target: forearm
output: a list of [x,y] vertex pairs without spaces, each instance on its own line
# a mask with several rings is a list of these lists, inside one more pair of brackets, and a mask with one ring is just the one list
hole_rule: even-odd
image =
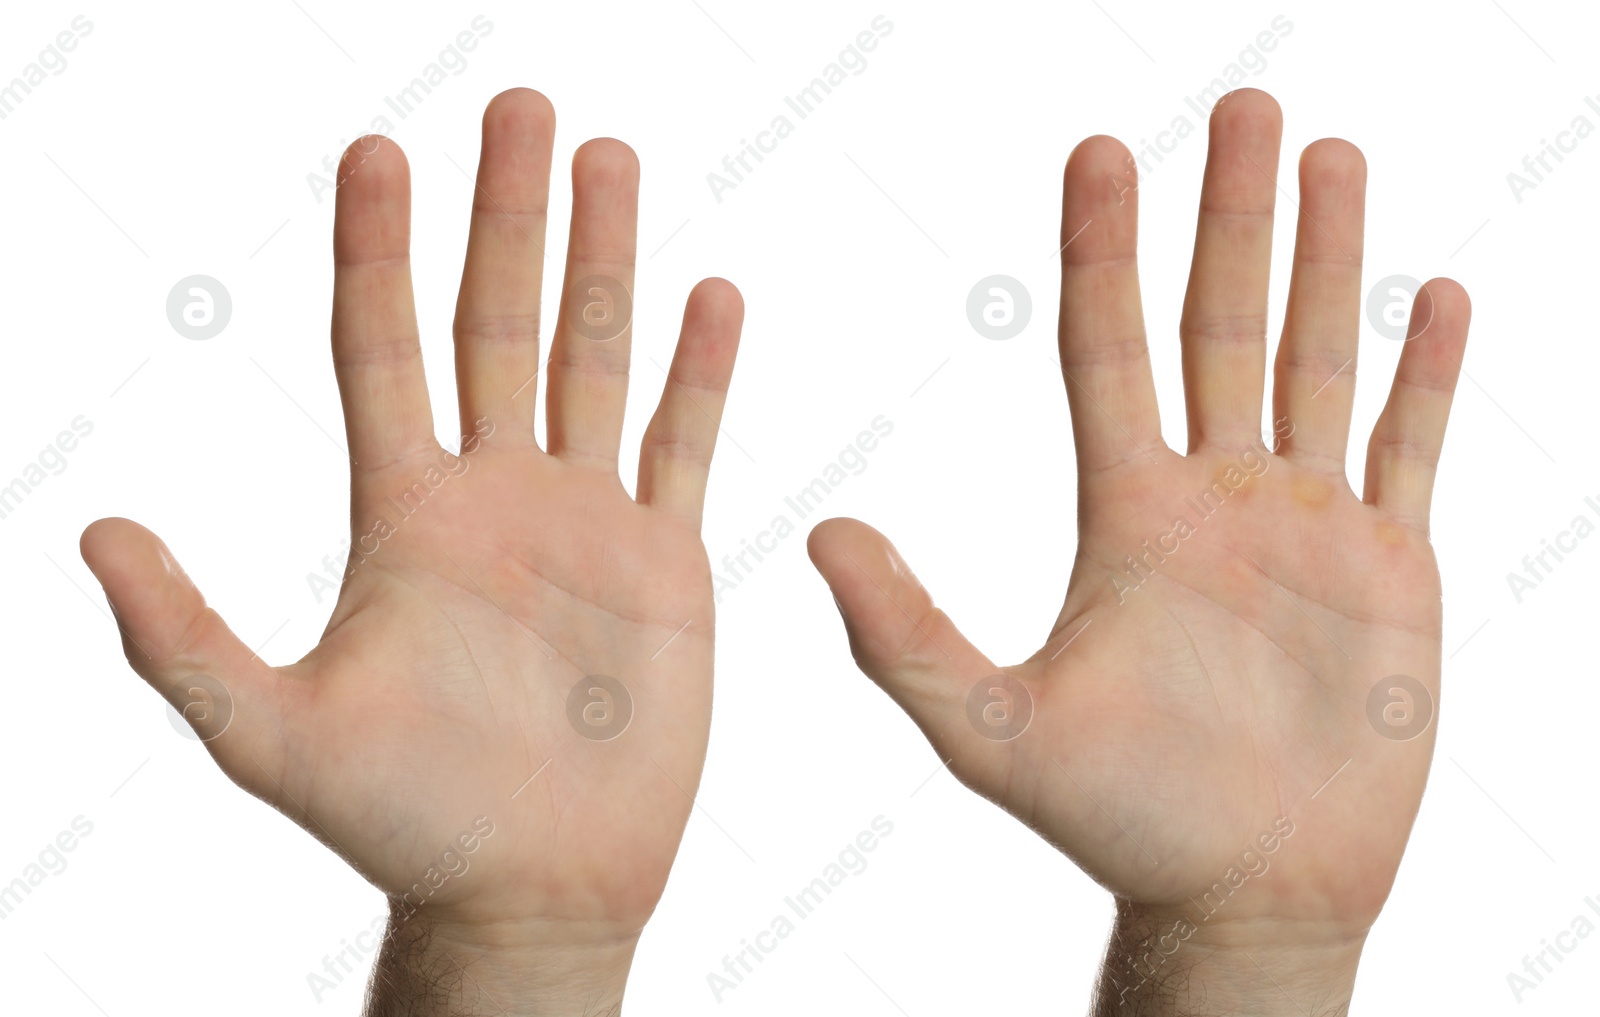
[[390,922],[369,984],[364,1017],[479,1017],[486,1014],[513,1017],[618,1017],[637,936],[603,930],[592,941],[587,928],[580,936],[541,922],[501,924],[493,927],[461,925],[438,919],[427,907],[408,909],[391,900]]
[[1120,901],[1090,1016],[1094,1017],[1346,1017],[1365,930],[1297,926],[1260,919],[1212,926],[1195,915],[1151,910]]

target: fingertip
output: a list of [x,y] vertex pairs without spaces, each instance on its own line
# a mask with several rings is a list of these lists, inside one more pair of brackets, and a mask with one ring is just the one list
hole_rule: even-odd
[[399,146],[381,135],[366,135],[347,147],[341,164],[336,199],[334,250],[336,264],[349,265],[405,257],[409,249],[409,164]]
[[474,207],[476,211],[541,215],[547,211],[550,168],[555,131],[555,113],[548,99],[532,89],[514,88],[496,95],[485,108],[482,125],[482,150],[478,184],[474,189]]
[[1320,163],[1357,165],[1364,170],[1366,165],[1364,153],[1355,143],[1343,138],[1330,136],[1314,140],[1306,145],[1302,152],[1302,162],[1314,161]]
[[128,532],[130,527],[141,530],[145,529],[131,520],[121,517],[105,517],[91,522],[81,534],[79,544],[80,555],[92,569],[96,561],[104,560],[108,551],[118,543],[122,535]]
[[686,304],[685,333],[708,337],[712,340],[737,343],[744,318],[744,303],[741,292],[728,280],[713,277],[701,280],[691,291]]
[[807,536],[807,551],[828,586],[842,619],[854,659],[864,672],[901,704],[932,738],[939,729],[936,713],[962,694],[952,677],[989,670],[993,666],[963,637],[945,613],[939,610],[888,539],[870,526],[853,518],[839,517],[819,522]]
[[851,524],[860,525],[858,521],[845,517],[833,517],[822,521],[813,526],[807,536],[807,552],[814,564],[820,565],[822,560],[829,554],[831,549],[849,528]]
[[1420,292],[1427,294],[1431,301],[1440,309],[1447,309],[1459,317],[1470,317],[1471,309],[1470,297],[1465,287],[1457,281],[1448,277],[1435,277],[1423,284]]
[[1367,175],[1367,165],[1364,154],[1358,146],[1342,138],[1330,137],[1314,141],[1306,146],[1301,155],[1300,166],[1302,189],[1319,186],[1325,187],[1349,184],[1364,186]]
[[854,562],[859,564],[863,558],[889,545],[888,539],[868,524],[850,517],[835,517],[818,522],[807,536],[807,551],[814,565],[828,577]]
[[1062,267],[1115,261],[1132,255],[1137,245],[1137,197],[1139,182],[1138,165],[1126,146],[1114,137],[1096,134],[1080,142],[1069,155],[1064,175],[1063,211],[1060,234]]
[[373,181],[373,186],[389,181],[409,179],[409,163],[399,144],[381,134],[367,134],[358,138],[347,146],[341,157],[339,186],[342,193],[346,185],[357,180]]
[[1212,124],[1251,121],[1269,125],[1282,125],[1282,107],[1271,94],[1263,90],[1251,87],[1242,87],[1223,95],[1212,108],[1211,117]]
[[692,290],[691,297],[742,314],[744,306],[742,294],[735,284],[722,277],[707,277],[699,281]]
[[1454,357],[1458,349],[1464,346],[1471,315],[1471,302],[1467,291],[1458,281],[1445,277],[1436,277],[1421,285],[1413,301],[1407,339],[1408,345],[1417,345],[1417,340],[1437,337],[1443,341],[1435,345],[1441,356]]
[[95,521],[86,528],[80,538],[80,552],[86,564],[110,595],[112,587],[120,588],[129,582],[143,582],[155,570],[182,579],[188,585],[188,578],[159,537],[138,522],[120,517],[107,517]]
[[483,120],[485,129],[519,128],[525,130],[545,130],[553,132],[555,124],[555,111],[552,103],[544,94],[534,89],[525,87],[513,87],[497,94],[486,104]]
[[[1213,109],[1209,121],[1209,142],[1201,198],[1201,213],[1219,212],[1225,215],[1259,216],[1271,214],[1276,201],[1282,130],[1281,108],[1273,97],[1259,89],[1242,88],[1224,96]],[[1262,279],[1267,267],[1258,265]],[[1269,229],[1265,239],[1270,243]]]
[[[81,553],[103,585],[128,664],[188,720],[230,777],[257,795],[267,795],[242,764],[248,758],[269,772],[281,766],[282,742],[278,739],[262,739],[261,732],[281,730],[274,718],[280,708],[281,690],[268,683],[272,670],[228,629],[158,537],[146,527],[126,518],[112,517],[91,522],[80,538]],[[208,708],[201,717],[191,715],[188,708],[203,701]]]
[[1108,135],[1093,135],[1082,140],[1074,147],[1067,160],[1065,171],[1065,182],[1068,187],[1080,186],[1087,181],[1095,181],[1107,174],[1122,174],[1130,172],[1135,164],[1131,152],[1120,140]]
[[640,172],[638,156],[630,146],[616,138],[602,137],[583,142],[573,154],[573,174],[575,185],[578,181],[604,188],[620,188],[637,187]]

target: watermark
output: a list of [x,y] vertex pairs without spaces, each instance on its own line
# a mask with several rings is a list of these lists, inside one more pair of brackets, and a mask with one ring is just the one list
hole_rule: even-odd
[[1127,969],[1118,970],[1108,963],[1106,978],[1118,991],[1119,1003],[1126,1005],[1129,993],[1137,990],[1154,976],[1206,922],[1219,913],[1252,878],[1259,879],[1271,870],[1269,856],[1275,854],[1296,830],[1288,816],[1279,816],[1271,828],[1258,834],[1239,855],[1237,860],[1197,899],[1192,895],[1187,899],[1195,908],[1195,920],[1179,916],[1166,930],[1149,934],[1123,960]]
[[166,313],[170,324],[179,335],[191,340],[207,340],[215,337],[223,331],[231,318],[232,308],[231,297],[225,286],[213,277],[202,275],[192,275],[179,280],[169,292],[166,302]]
[[[1526,193],[1535,189],[1546,180],[1565,159],[1576,151],[1580,143],[1594,133],[1595,126],[1586,115],[1580,113],[1572,118],[1567,129],[1556,133],[1554,141],[1544,138],[1539,139],[1540,148],[1533,154],[1523,156],[1520,173],[1514,170],[1507,173],[1506,180],[1515,203],[1522,204]],[[1600,104],[1595,97],[1586,95],[1583,100],[1589,111],[1600,117]]]
[[70,429],[62,429],[33,461],[24,465],[17,477],[0,487],[0,519],[8,518],[19,508],[24,499],[51,476],[60,476],[69,466],[67,456],[77,448],[80,441],[93,433],[94,425],[85,415],[79,415],[70,420]]
[[388,919],[387,911],[374,915],[366,928],[356,934],[352,943],[347,939],[341,939],[341,951],[323,957],[323,975],[313,971],[307,973],[307,982],[316,1002],[321,1003],[328,992],[342,984],[347,977],[355,976],[365,981],[364,965],[378,949],[383,940],[383,931]]
[[[1207,119],[1227,94],[1251,78],[1265,72],[1268,66],[1267,54],[1276,50],[1282,40],[1292,33],[1294,26],[1286,15],[1274,16],[1267,28],[1259,32],[1250,43],[1209,82],[1193,94],[1184,96],[1184,106],[1202,120]],[[1128,190],[1136,190],[1141,182],[1152,175],[1155,167],[1177,150],[1181,142],[1196,131],[1196,125],[1184,111],[1172,118],[1167,128],[1156,133],[1154,140],[1141,137],[1135,150],[1125,159],[1126,180],[1111,176],[1111,184],[1123,202]]]
[[[1197,533],[1201,524],[1216,514],[1249,479],[1261,477],[1269,470],[1272,456],[1265,446],[1247,448],[1236,461],[1228,463],[1210,485],[1196,494],[1185,498],[1183,503],[1187,511],[1178,513],[1167,528],[1155,537],[1141,542],[1139,553],[1126,556],[1122,573],[1108,577],[1120,605],[1126,603],[1126,598],[1144,585],[1168,559],[1181,551],[1183,544]],[[1275,446],[1294,432],[1293,424],[1285,417],[1277,420],[1274,426]]]
[[573,730],[583,737],[593,741],[610,741],[620,736],[630,724],[634,711],[632,697],[625,685],[616,678],[606,675],[589,675],[577,682],[569,692],[566,708],[567,717]]
[[180,735],[203,742],[209,742],[221,736],[228,728],[234,715],[234,704],[230,692],[221,681],[209,675],[197,674],[180,681],[173,692],[178,704],[169,703],[167,709],[169,720],[173,727]]
[[393,514],[379,514],[366,532],[351,539],[344,539],[338,552],[323,556],[324,573],[308,572],[304,579],[316,602],[320,604],[325,593],[338,593],[339,581],[351,577],[359,565],[363,564],[381,549],[383,542],[397,534],[404,523],[417,513],[433,494],[449,480],[464,475],[470,467],[469,457],[479,450],[485,440],[493,434],[496,426],[489,417],[480,417],[474,423],[474,432],[464,437],[459,454],[443,448],[441,461],[429,464],[419,477],[404,489],[398,498],[389,495],[385,500]]
[[980,680],[972,686],[966,699],[966,713],[970,725],[978,734],[989,740],[1002,742],[1014,740],[1027,730],[1034,713],[1033,700],[1026,686],[1016,678],[1005,674],[995,674]]
[[40,52],[35,60],[27,64],[16,77],[0,85],[0,120],[6,119],[39,86],[51,76],[59,76],[69,67],[65,54],[76,49],[80,41],[92,33],[94,25],[82,14],[74,17],[69,24],[70,30],[63,30]]
[[401,921],[407,920],[453,878],[463,877],[470,869],[469,856],[479,849],[483,840],[487,840],[495,831],[495,824],[486,816],[479,816],[474,820],[471,828],[460,833],[440,854],[421,877],[415,881],[398,899]]
[[1426,687],[1416,678],[1401,673],[1385,677],[1372,687],[1366,702],[1366,712],[1370,725],[1380,735],[1393,741],[1408,741],[1420,736],[1427,730],[1434,715],[1434,700]]
[[736,588],[749,579],[758,564],[779,548],[780,542],[798,530],[797,520],[803,520],[818,509],[823,501],[851,477],[864,473],[868,466],[867,456],[894,431],[894,423],[881,414],[871,420],[870,430],[864,429],[802,489],[783,500],[788,511],[776,514],[767,527],[750,538],[741,538],[741,550],[724,555],[721,561],[722,571],[712,573],[715,602],[720,603],[724,594]]
[[969,292],[966,303],[967,318],[972,327],[979,335],[992,340],[1006,340],[1016,337],[1025,329],[1031,318],[1031,298],[1027,289],[1018,279],[1004,275],[992,275],[979,280]]
[[616,338],[630,325],[633,307],[631,294],[623,283],[609,276],[595,275],[586,277],[573,285],[568,296],[568,323],[573,330],[591,341],[602,342]]
[[[462,74],[469,66],[466,54],[476,49],[482,39],[491,34],[495,26],[485,15],[479,14],[469,23],[471,31],[463,30],[438,55],[436,59],[424,66],[419,74],[393,95],[385,95],[382,100],[387,111],[402,121],[414,113],[427,97],[450,77]],[[377,149],[379,143],[375,138],[369,146],[363,145],[356,152],[358,160],[354,165],[340,165],[341,156],[330,154],[322,158],[323,173],[312,171],[306,175],[306,182],[314,199],[320,204],[327,192],[332,191]],[[379,113],[371,118],[366,135],[389,137],[396,130],[387,113]],[[341,138],[340,153],[347,150],[349,142]]]
[[1597,531],[1594,519],[1600,519],[1600,502],[1592,495],[1585,498],[1585,507],[1595,514],[1593,519],[1584,511],[1574,516],[1568,527],[1555,534],[1553,538],[1541,538],[1541,548],[1538,552],[1523,556],[1523,573],[1508,572],[1505,579],[1516,604],[1521,604],[1526,594],[1536,589],[1554,573],[1556,566],[1581,547],[1581,542]]
[[[876,50],[881,40],[892,33],[894,25],[881,13],[870,21],[871,31],[862,30],[834,61],[828,63],[820,74],[793,95],[782,97],[785,108],[801,121],[812,115],[831,94],[851,76],[858,76],[869,66],[865,54]],[[740,138],[737,153],[723,156],[720,173],[715,170],[707,173],[706,180],[715,203],[722,204],[726,192],[736,189],[796,128],[787,113],[781,112],[771,118],[766,129],[756,132],[755,139]]]
[[26,864],[19,875],[8,884],[0,887],[0,920],[9,917],[17,907],[51,876],[58,876],[68,868],[67,855],[78,847],[82,838],[87,838],[94,830],[93,823],[81,814],[72,819],[68,828],[61,831],[38,852],[36,860]]
[[1369,289],[1365,306],[1368,323],[1380,336],[1395,341],[1403,341],[1420,336],[1426,329],[1426,324],[1413,336],[1408,337],[1408,328],[1417,293],[1422,289],[1422,282],[1402,273],[1381,278]]
[[741,939],[739,950],[723,957],[721,971],[713,970],[707,973],[706,980],[716,1002],[722,1002],[726,994],[742,985],[748,975],[798,929],[797,922],[809,918],[824,901],[851,876],[858,876],[869,867],[866,855],[876,850],[883,839],[891,835],[894,829],[893,822],[879,814],[837,854],[836,859],[824,866],[819,875],[794,894],[784,898],[785,909],[774,915],[767,927],[748,939]]
[[[1569,922],[1569,928],[1556,934],[1554,944],[1547,939],[1541,939],[1541,949],[1535,954],[1523,958],[1523,973],[1508,972],[1506,979],[1515,1001],[1520,1004],[1527,993],[1536,990],[1550,973],[1571,954],[1576,951],[1581,942],[1596,931],[1596,923],[1581,911]],[[1583,902],[1596,916],[1600,916],[1600,900],[1588,895]]]

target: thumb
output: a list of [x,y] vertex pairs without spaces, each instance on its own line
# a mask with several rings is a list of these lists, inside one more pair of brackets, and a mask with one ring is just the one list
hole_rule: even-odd
[[888,539],[864,523],[840,517],[819,523],[808,536],[808,554],[829,586],[842,615],[857,666],[905,710],[927,736],[943,760],[952,761],[982,791],[1010,754],[995,751],[1022,731],[1005,729],[1010,702],[997,713],[987,708],[1008,695],[1008,685],[1026,699],[1026,713],[1031,717],[1031,697],[965,638],[918,581]]
[[270,734],[280,727],[282,686],[276,673],[245,645],[210,607],[163,543],[149,529],[127,519],[109,518],[93,522],[79,540],[82,557],[103,587],[122,635],[125,655],[133,668],[184,717],[228,775],[254,793],[268,795],[282,764],[281,742]]

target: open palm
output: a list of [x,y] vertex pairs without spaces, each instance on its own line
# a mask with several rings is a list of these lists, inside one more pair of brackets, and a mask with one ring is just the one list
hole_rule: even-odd
[[911,714],[958,777],[1040,831],[1126,905],[1191,923],[1295,930],[1316,922],[1359,942],[1387,896],[1421,797],[1431,756],[1440,667],[1440,585],[1426,529],[1432,482],[1467,328],[1468,300],[1458,284],[1434,279],[1418,293],[1392,393],[1369,443],[1364,496],[1357,498],[1344,478],[1360,311],[1364,160],[1350,144],[1326,139],[1309,146],[1300,165],[1300,213],[1288,312],[1276,363],[1271,438],[1261,438],[1268,276],[1281,118],[1270,96],[1244,89],[1214,111],[1195,252],[1180,332],[1190,433],[1187,456],[1165,446],[1160,431],[1135,269],[1135,183],[1127,150],[1110,138],[1089,138],[1072,153],[1065,174],[1061,351],[1078,458],[1080,540],[1064,606],[1043,647],[1020,665],[998,668],[958,633],[882,536],[855,520],[831,520],[813,532],[810,551],[841,605],[857,663]]
[[710,722],[713,613],[709,567],[698,533],[705,482],[740,329],[743,305],[731,284],[709,279],[693,290],[664,396],[644,438],[636,501],[616,475],[630,348],[638,166],[620,141],[591,141],[576,151],[566,283],[549,359],[546,451],[534,442],[540,287],[555,116],[542,95],[515,89],[490,103],[455,327],[462,447],[449,455],[435,441],[408,276],[409,182],[406,160],[392,142],[362,138],[346,153],[337,201],[333,349],[353,461],[352,553],[336,608],[320,644],[295,665],[269,668],[229,631],[149,532],[127,520],[101,520],[84,533],[83,552],[114,604],[131,664],[190,718],[227,774],[323,839],[390,896],[468,925],[539,921],[560,937],[635,937],[660,896],[699,782]]

